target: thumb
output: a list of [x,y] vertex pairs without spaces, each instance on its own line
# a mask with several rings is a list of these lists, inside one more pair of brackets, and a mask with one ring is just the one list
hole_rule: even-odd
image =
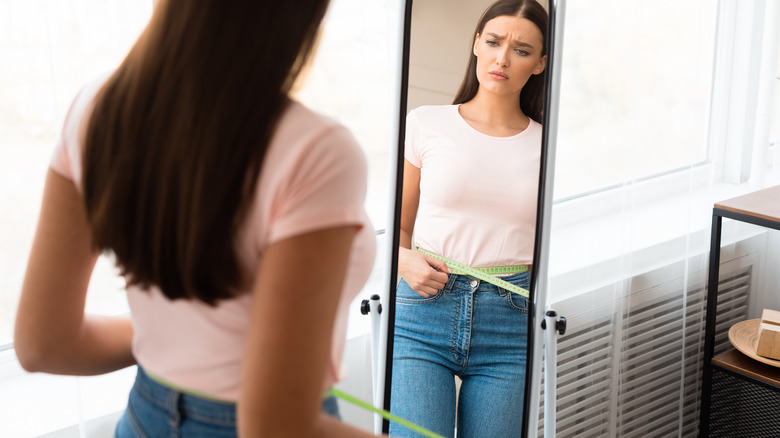
[[426,257],[427,261],[429,265],[441,272],[447,273],[451,273],[449,268],[444,261],[441,260],[433,257],[427,256]]

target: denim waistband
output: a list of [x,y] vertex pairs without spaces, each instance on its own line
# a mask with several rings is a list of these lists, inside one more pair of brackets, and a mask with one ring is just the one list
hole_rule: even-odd
[[[146,399],[160,408],[171,412],[176,411],[185,411],[190,415],[204,417],[214,422],[225,424],[235,424],[236,414],[236,402],[227,401],[193,394],[160,381],[160,377],[152,376],[140,366],[137,366],[137,373],[135,386]],[[324,412],[336,418],[341,418],[335,396],[330,395],[323,398],[322,403],[322,408]]]
[[[451,292],[453,288],[457,287],[465,289],[470,289],[473,281],[480,282],[477,292],[484,291],[482,292],[497,291],[502,295],[512,292],[488,282],[477,279],[468,275],[452,274],[448,274],[448,282],[442,290],[446,293]],[[530,278],[530,271],[501,277],[499,277],[503,280],[522,287],[528,287],[528,283]]]
[[191,416],[196,416],[212,422],[226,424],[235,424],[236,418],[236,406],[233,402],[210,400],[166,386],[150,377],[139,365],[135,384],[136,388],[147,400],[162,409],[174,414],[184,411]]

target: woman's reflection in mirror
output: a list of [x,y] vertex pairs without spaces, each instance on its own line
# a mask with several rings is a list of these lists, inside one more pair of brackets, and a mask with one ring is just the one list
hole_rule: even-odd
[[[485,10],[476,27],[466,75],[452,105],[421,106],[407,115],[399,257],[399,283],[396,293],[396,312],[392,372],[391,409],[394,413],[445,436],[454,436],[456,421],[456,375],[462,380],[457,403],[457,437],[504,437],[521,435],[527,346],[527,298],[469,276],[453,274],[442,260],[416,251],[421,249],[471,267],[528,266],[526,271],[501,277],[505,280],[528,290],[533,255],[541,147],[547,13],[535,0],[500,0]],[[391,423],[391,435],[414,436],[413,431]]]

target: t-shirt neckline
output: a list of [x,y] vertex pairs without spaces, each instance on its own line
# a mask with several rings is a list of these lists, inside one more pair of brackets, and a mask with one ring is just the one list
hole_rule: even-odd
[[459,112],[459,108],[461,104],[451,105],[456,114],[458,120],[464,125],[471,131],[476,134],[491,140],[497,140],[502,141],[513,140],[521,137],[527,134],[531,129],[535,121],[529,118],[529,123],[527,127],[522,131],[518,133],[511,136],[505,137],[492,136],[484,133],[480,131],[468,123]]

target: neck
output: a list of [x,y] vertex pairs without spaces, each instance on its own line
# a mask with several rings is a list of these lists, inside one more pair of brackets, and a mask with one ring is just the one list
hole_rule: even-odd
[[519,123],[525,124],[528,119],[519,106],[519,95],[498,95],[487,92],[480,88],[474,98],[464,104],[473,116],[479,115],[478,118],[495,125],[514,126]]

